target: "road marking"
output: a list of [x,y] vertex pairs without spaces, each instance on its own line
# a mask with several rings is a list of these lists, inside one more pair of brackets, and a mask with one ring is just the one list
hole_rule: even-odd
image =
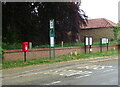
[[114,66],[101,66],[100,70],[106,68],[110,68]]
[[87,75],[76,77],[77,78],[81,78],[90,76],[90,74],[87,74]]
[[58,74],[62,76],[65,74]]
[[76,73],[67,74],[66,76],[69,76],[67,77],[80,74],[84,75],[82,74],[88,74],[93,72],[89,71],[83,71],[77,72],[76,70]]
[[111,59],[106,59],[100,60],[88,61],[93,63],[100,62],[111,60],[115,60],[119,58],[115,58]]
[[91,65],[91,66],[79,67],[77,68],[80,69],[87,69],[100,70],[106,68],[110,68],[114,66],[108,66],[96,65]]
[[111,69],[103,71],[104,72],[114,71],[113,70],[115,69]]
[[[73,68],[73,66],[69,66],[69,67],[62,68],[50,70],[41,72],[33,73],[28,71],[24,71],[27,72],[25,74],[19,73],[14,74],[10,75],[8,75],[0,77],[2,80],[8,79],[12,79],[21,77],[26,76],[31,76],[37,74],[43,74],[41,73],[46,74],[50,74],[48,73],[53,72],[57,70],[58,71],[64,70],[63,71],[70,68]],[[84,64],[80,65],[74,66],[74,68],[79,66],[83,67],[81,66],[91,65],[89,64]],[[23,74],[21,75],[16,75],[18,74]],[[33,71],[35,70],[30,70]],[[56,73],[57,73],[57,72],[56,71]],[[13,75],[13,76],[12,77],[12,75]]]
[[51,85],[56,84],[62,82],[60,81],[57,81],[47,84],[44,85]]
[[57,72],[48,73],[51,74],[57,74],[61,76],[68,76],[66,77],[74,76],[79,74],[83,74],[81,75],[86,74],[93,73],[91,71],[87,71],[75,70],[64,70],[66,71],[62,71],[55,73]]

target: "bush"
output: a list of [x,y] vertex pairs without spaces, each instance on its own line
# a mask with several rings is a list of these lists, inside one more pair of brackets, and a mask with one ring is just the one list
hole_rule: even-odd
[[0,60],[1,62],[4,58],[4,49],[2,49],[1,45],[0,48]]
[[21,45],[22,46],[20,43],[12,44],[2,43],[2,48],[8,50],[21,49]]
[[[22,48],[22,44],[20,43],[12,44],[2,43],[2,45],[3,49],[8,50],[21,49]],[[84,43],[64,43],[64,46],[63,47],[68,47],[80,46],[84,46]],[[49,44],[47,44],[45,45],[33,46],[33,48],[49,48]],[[119,43],[116,41],[111,41],[110,40],[109,45],[117,45]],[[93,45],[100,45],[100,42],[93,42]],[[55,44],[55,47],[62,47],[61,45],[62,44]]]

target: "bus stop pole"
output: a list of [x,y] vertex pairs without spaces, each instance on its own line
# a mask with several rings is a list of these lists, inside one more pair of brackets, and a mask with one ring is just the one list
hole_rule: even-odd
[[24,60],[26,63],[26,51],[24,51]]

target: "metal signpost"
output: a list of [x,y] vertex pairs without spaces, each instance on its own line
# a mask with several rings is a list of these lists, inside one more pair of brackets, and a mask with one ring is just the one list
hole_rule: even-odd
[[102,45],[106,44],[108,46],[106,47],[108,52],[108,47],[109,39],[107,38],[100,38],[100,52],[102,52],[102,48],[103,46]]
[[87,52],[87,48],[89,45],[89,53],[93,52],[92,51],[92,43],[93,37],[91,36],[84,36],[84,40],[85,48],[85,53]]
[[55,59],[55,38],[54,40],[55,34],[54,21],[54,19],[52,19],[48,22],[50,22],[50,28],[49,32],[50,40],[50,58],[54,57]]

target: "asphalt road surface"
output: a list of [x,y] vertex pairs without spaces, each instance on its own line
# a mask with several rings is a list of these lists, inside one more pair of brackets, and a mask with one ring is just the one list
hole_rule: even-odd
[[65,62],[59,63],[49,64],[37,65],[20,68],[8,69],[3,70],[3,74],[1,78],[0,76],[0,79],[2,79],[2,84],[5,85],[118,85],[118,57],[116,56],[110,56],[112,57],[107,57],[101,58],[103,57],[94,58],[83,60],[77,60]]

